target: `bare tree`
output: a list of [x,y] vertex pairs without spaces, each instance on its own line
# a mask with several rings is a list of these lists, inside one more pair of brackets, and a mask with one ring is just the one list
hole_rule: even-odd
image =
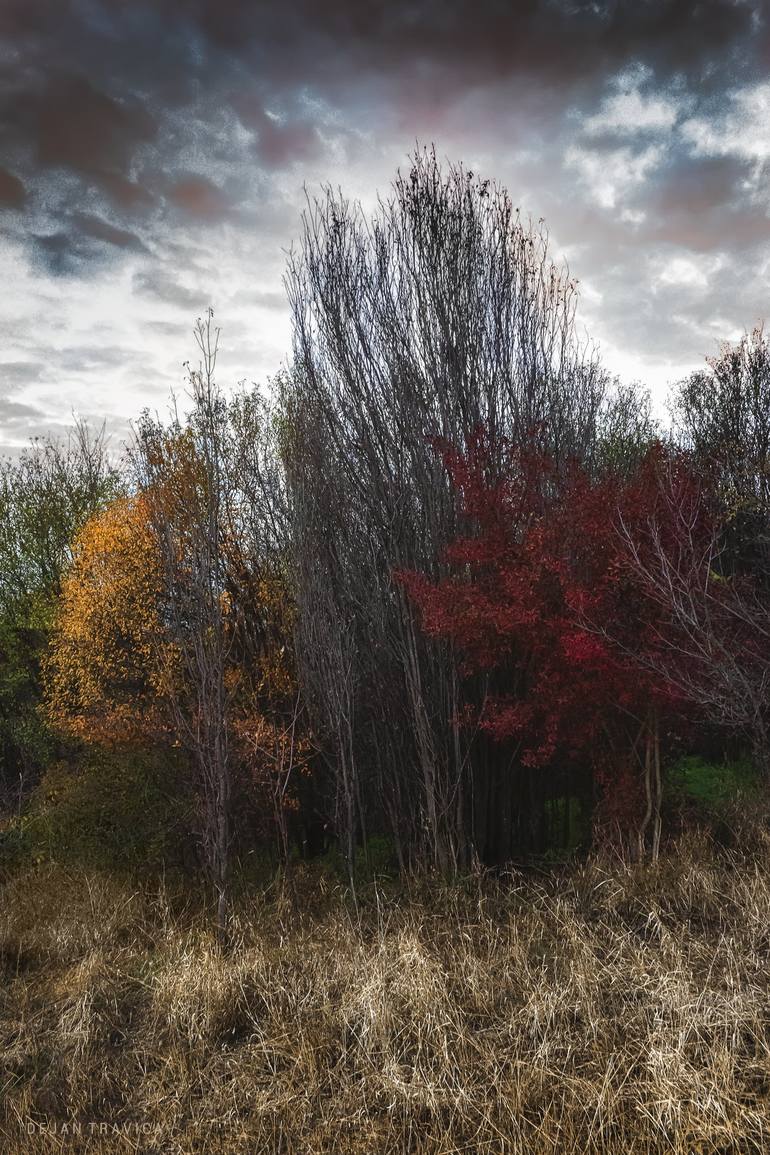
[[[506,192],[456,167],[443,174],[433,151],[420,152],[372,218],[331,190],[307,208],[301,250],[290,259],[287,282],[294,320],[294,367],[287,393],[287,421],[291,429],[286,455],[298,604],[298,648],[318,727],[325,732],[343,806],[342,841],[349,849],[367,819],[358,800],[365,796],[372,820],[389,817],[401,857],[417,857],[448,873],[470,860],[474,775],[486,773],[471,760],[454,723],[462,710],[459,680],[451,653],[420,635],[412,609],[391,576],[394,569],[416,569],[437,577],[444,571],[443,550],[458,528],[456,504],[433,439],[442,438],[462,449],[477,425],[485,425],[491,441],[528,438],[562,461],[591,454],[607,382],[593,352],[575,337],[576,282],[549,261],[546,231],[522,223]],[[331,670],[332,639],[347,639]]]
[[[215,893],[219,936],[226,935],[232,847],[236,831],[233,811],[234,781],[244,762],[244,744],[274,767],[273,797],[277,835],[285,859],[287,848],[285,816],[280,808],[296,759],[296,730],[302,707],[292,687],[272,688],[265,667],[283,647],[285,624],[271,611],[275,588],[288,588],[287,509],[275,414],[259,390],[241,387],[228,398],[215,381],[219,337],[211,309],[193,330],[201,359],[197,368],[189,368],[189,412],[182,418],[176,408],[168,425],[144,413],[138,426],[132,453],[135,481],[144,498],[164,569],[165,635],[158,639],[159,658],[166,666],[164,689],[174,729],[193,766],[201,807],[200,835],[204,860]],[[261,709],[269,714],[270,725],[253,725]],[[269,739],[270,754],[262,748]]]
[[192,410],[184,425],[176,417],[169,429],[145,413],[138,426],[133,455],[140,486],[145,495],[165,574],[166,625],[172,658],[165,687],[175,729],[195,766],[203,811],[201,833],[204,856],[216,897],[217,930],[221,938],[226,933],[231,839],[232,772],[229,725],[233,691],[225,678],[234,637],[225,622],[226,596],[225,542],[231,499],[231,483],[226,450],[226,404],[214,381],[219,333],[212,325],[211,309],[204,320],[199,319],[194,332],[201,356],[200,367],[188,372]]
[[707,368],[694,373],[680,383],[672,407],[676,425],[685,443],[718,488],[725,512],[723,564],[739,570],[747,568],[765,580],[770,577],[770,345],[760,325],[735,344],[724,343],[719,356],[707,359]]
[[714,491],[705,485],[692,485],[692,475],[683,485],[676,455],[668,457],[660,473],[659,504],[655,514],[633,530],[620,518],[619,531],[625,550],[626,562],[644,595],[662,610],[655,646],[647,646],[636,656],[714,722],[749,737],[758,767],[770,775],[770,597],[755,575],[734,574],[722,564],[727,552],[725,526],[729,518],[715,501]]

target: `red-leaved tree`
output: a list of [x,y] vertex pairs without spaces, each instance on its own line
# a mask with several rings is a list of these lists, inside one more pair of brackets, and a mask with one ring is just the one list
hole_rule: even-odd
[[[713,534],[695,475],[686,458],[659,445],[651,449],[632,478],[592,479],[576,465],[559,471],[551,460],[529,446],[508,446],[503,471],[491,474],[488,438],[479,430],[465,456],[440,446],[469,531],[447,550],[454,575],[437,585],[416,572],[397,575],[421,610],[423,628],[433,636],[450,640],[462,656],[462,670],[469,680],[486,675],[487,692],[461,719],[512,745],[522,765],[542,767],[590,765],[599,795],[598,815],[603,826],[618,832],[634,854],[657,856],[660,838],[661,741],[686,721],[690,702],[679,681],[664,674],[679,626],[665,598],[652,598],[636,563],[651,541],[648,527],[655,525],[669,555],[676,556],[680,527],[671,510],[697,508],[700,520],[693,532],[707,543]],[[679,487],[673,507],[662,484],[663,478]]]

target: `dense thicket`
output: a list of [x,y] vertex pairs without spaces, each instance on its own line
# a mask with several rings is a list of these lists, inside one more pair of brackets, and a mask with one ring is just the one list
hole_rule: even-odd
[[[458,525],[458,507],[432,439],[439,437],[462,449],[480,424],[488,431],[490,471],[501,469],[503,441],[531,439],[563,467],[569,459],[593,460],[608,382],[592,350],[580,344],[575,333],[576,282],[549,261],[546,234],[522,223],[506,192],[457,168],[442,173],[433,153],[420,154],[371,220],[332,192],[306,216],[301,251],[289,267],[288,284],[294,319],[294,372],[288,395],[293,437],[287,463],[297,587],[298,654],[336,787],[336,813],[350,859],[355,841],[372,825],[388,821],[402,862],[436,864],[442,871],[466,865],[477,841],[481,855],[505,858],[513,851],[512,832],[495,828],[502,795],[537,792],[540,779],[513,763],[509,752],[488,749],[452,725],[464,696],[452,650],[427,641],[392,574],[393,568],[418,568],[438,577],[445,569],[444,551]],[[528,842],[526,820],[514,834],[520,849]]]
[[47,765],[56,782],[146,766],[155,800],[166,766],[175,830],[215,889],[220,930],[224,930],[232,869],[274,846],[281,860],[335,846],[351,882],[377,839],[404,869],[435,868],[446,873],[608,839],[632,855],[656,854],[662,837],[665,775],[685,753],[749,755],[760,772],[770,764],[768,490],[770,352],[758,329],[676,388],[672,429],[659,429],[644,390],[612,381],[576,327],[577,282],[550,261],[546,232],[523,222],[504,190],[422,151],[371,216],[331,191],[309,207],[286,277],[294,324],[293,360],[267,397],[257,388],[225,392],[216,382],[217,333],[210,314],[196,326],[199,366],[190,370],[187,403],[166,422],[143,414],[120,472],[82,428],[68,447],[44,442],[3,467],[0,494],[0,747],[5,808],[20,846],[31,815],[54,796],[34,782]]

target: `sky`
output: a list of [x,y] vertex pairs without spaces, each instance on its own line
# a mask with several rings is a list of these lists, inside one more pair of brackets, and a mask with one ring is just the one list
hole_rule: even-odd
[[597,341],[607,366],[627,381],[643,381],[661,407],[669,386],[770,313],[770,6],[757,0],[411,0],[270,0],[2,0],[0,10],[0,450],[16,451],[30,437],[61,432],[76,413],[106,425],[118,442],[143,406],[164,412],[170,392],[184,389],[184,361],[194,357],[193,323],[210,304],[222,329],[218,380],[266,382],[290,358],[291,334],[283,278],[287,250],[300,236],[304,202],[328,182],[370,210],[418,143],[506,186],[524,215],[546,220],[554,259],[565,260],[581,284],[580,325]]

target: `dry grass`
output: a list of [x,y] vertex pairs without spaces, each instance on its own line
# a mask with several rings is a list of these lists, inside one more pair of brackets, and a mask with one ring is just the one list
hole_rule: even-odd
[[595,863],[548,877],[519,875],[386,894],[372,887],[356,922],[342,896],[316,875],[298,879],[294,891],[239,901],[232,949],[218,954],[203,918],[163,890],[135,892],[121,882],[42,872],[5,884],[0,921],[0,947],[6,973],[0,1015],[3,1155],[69,1151],[160,1152],[432,1153],[716,1153],[770,1151],[770,854],[748,862],[718,860],[701,845],[681,846],[654,871],[610,870]]

